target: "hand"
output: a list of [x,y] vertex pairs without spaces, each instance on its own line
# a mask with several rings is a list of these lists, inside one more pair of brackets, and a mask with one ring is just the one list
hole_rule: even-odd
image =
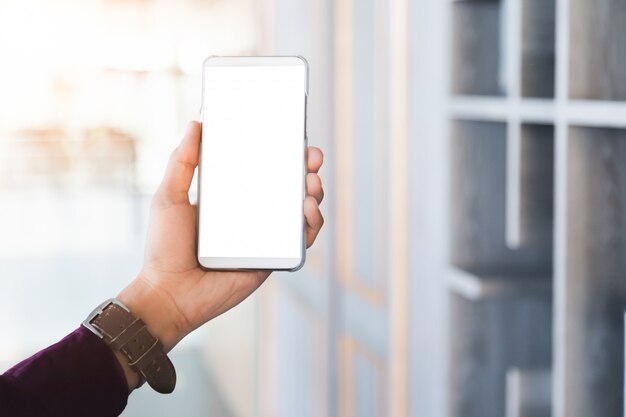
[[[153,335],[159,338],[167,351],[171,350],[182,338],[211,319],[227,311],[245,299],[263,283],[271,272],[264,271],[241,272],[205,271],[198,266],[196,255],[196,225],[197,207],[190,203],[188,194],[195,168],[198,163],[201,132],[201,124],[192,121],[183,140],[172,154],[164,177],[152,201],[144,263],[139,275],[116,298],[129,307],[132,313],[144,321]],[[323,190],[318,173],[323,161],[323,153],[317,148],[309,147],[307,151],[308,174],[306,178],[307,196],[304,202],[304,213],[306,220],[306,236],[307,248],[313,244],[323,224],[323,219],[319,206],[323,198]],[[130,374],[129,384],[132,389],[134,377]]]

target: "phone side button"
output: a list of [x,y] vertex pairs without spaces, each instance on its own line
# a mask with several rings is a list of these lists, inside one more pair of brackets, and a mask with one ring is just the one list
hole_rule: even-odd
[[303,189],[303,193],[302,200],[306,199],[307,193],[306,178],[308,171],[307,167],[308,151],[308,135],[305,135],[305,159],[303,169],[303,180],[304,184]]

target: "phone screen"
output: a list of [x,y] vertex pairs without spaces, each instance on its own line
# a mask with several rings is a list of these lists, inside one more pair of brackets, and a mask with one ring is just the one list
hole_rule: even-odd
[[306,67],[300,59],[291,59],[289,65],[256,65],[249,60],[246,65],[228,65],[228,60],[218,65],[204,65],[202,147],[200,168],[200,185],[198,255],[202,262],[202,258],[220,258],[234,262],[217,263],[224,266],[280,269],[285,263],[262,262],[263,259],[293,260],[296,267],[302,258],[305,135]]

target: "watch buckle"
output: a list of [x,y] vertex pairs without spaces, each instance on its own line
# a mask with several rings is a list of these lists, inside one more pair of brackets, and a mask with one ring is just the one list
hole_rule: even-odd
[[115,298],[112,298],[105,301],[95,308],[82,323],[82,327],[83,326],[88,329],[97,336],[101,339],[103,339],[103,335],[91,322],[104,311],[105,308],[112,304],[118,305],[125,310],[130,313],[129,309]]

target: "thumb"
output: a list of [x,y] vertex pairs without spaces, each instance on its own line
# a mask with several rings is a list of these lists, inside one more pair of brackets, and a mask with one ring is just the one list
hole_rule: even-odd
[[189,123],[186,133],[178,147],[174,150],[170,156],[166,171],[161,183],[155,195],[155,199],[161,202],[171,204],[189,203],[188,193],[193,177],[194,171],[198,164],[201,133],[201,124],[194,121]]

